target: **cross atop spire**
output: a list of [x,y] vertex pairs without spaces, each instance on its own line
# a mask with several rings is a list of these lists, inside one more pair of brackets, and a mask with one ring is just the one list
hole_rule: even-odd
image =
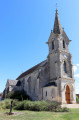
[[57,2],[56,5],[56,14],[58,14],[57,6]]
[[54,26],[53,30],[54,34],[61,34],[62,30],[61,25],[59,19],[57,7],[57,3],[56,5],[56,9],[55,18]]
[[57,2],[56,4],[56,10],[57,8]]

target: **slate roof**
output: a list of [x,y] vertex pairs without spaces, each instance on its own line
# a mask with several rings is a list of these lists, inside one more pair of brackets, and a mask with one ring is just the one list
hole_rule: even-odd
[[49,83],[44,86],[44,87],[55,86],[56,87],[57,86],[56,82],[49,82]]
[[62,33],[62,29],[59,19],[58,12],[57,11],[59,10],[56,9],[55,19],[53,31],[54,34],[58,34]]
[[17,80],[13,80],[9,79],[8,80],[9,85],[14,86],[16,85],[18,81]]
[[17,79],[18,80],[27,75],[39,69],[41,68],[39,67],[42,67],[46,65],[47,64],[47,60],[44,61],[40,63],[28,70],[21,74]]
[[72,40],[69,40],[69,39],[64,30],[63,29],[62,35],[63,35],[70,41]]

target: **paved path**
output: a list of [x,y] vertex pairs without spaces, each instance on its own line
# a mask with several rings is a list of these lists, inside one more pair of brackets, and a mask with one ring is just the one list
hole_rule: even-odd
[[65,104],[61,105],[61,107],[73,108],[79,108],[79,104]]

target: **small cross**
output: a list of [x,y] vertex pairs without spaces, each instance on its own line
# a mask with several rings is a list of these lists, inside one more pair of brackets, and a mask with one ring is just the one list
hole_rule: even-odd
[[58,14],[57,6],[57,2],[56,5],[56,14]]
[[56,4],[56,11],[57,9],[57,2]]

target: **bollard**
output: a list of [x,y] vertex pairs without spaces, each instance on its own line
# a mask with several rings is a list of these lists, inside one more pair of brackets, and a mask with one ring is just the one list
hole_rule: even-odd
[[12,109],[13,101],[12,99],[11,104],[10,110],[9,114],[12,114]]

